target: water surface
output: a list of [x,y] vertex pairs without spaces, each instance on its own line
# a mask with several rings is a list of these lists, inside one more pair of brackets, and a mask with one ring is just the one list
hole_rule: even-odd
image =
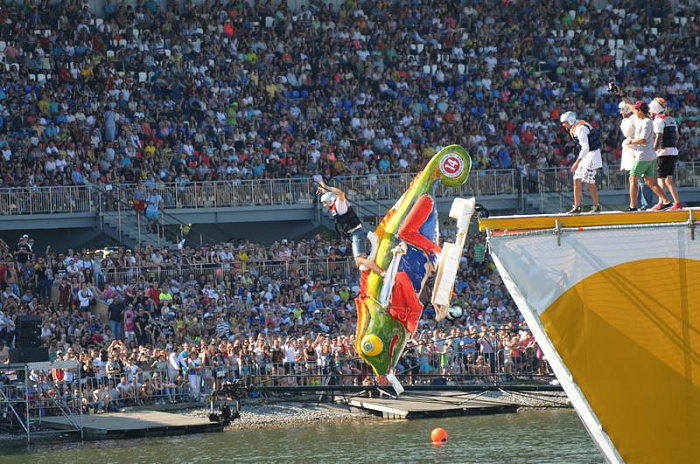
[[[31,446],[5,450],[0,455],[0,463],[33,462],[102,464],[117,463],[307,463],[394,463],[405,462],[438,463],[567,463],[574,464],[605,463],[573,410],[542,410],[485,416],[403,421],[372,421],[332,424],[316,424],[293,427],[256,430],[235,430],[219,433],[172,437]],[[445,428],[449,436],[448,444],[432,446],[429,438],[431,430],[438,426]]]

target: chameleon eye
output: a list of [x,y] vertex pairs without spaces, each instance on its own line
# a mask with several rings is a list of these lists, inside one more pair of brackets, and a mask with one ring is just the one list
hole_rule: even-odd
[[368,335],[363,338],[361,345],[361,348],[364,354],[368,356],[376,356],[381,353],[383,348],[383,344],[381,340],[375,335]]

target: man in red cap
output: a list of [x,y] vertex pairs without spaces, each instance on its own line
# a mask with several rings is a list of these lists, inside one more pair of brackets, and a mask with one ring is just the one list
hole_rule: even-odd
[[633,149],[633,163],[630,173],[630,206],[627,211],[637,211],[638,182],[641,177],[649,187],[660,199],[662,205],[661,209],[669,208],[671,204],[662,189],[657,185],[655,177],[655,167],[657,155],[654,149],[654,136],[652,123],[649,112],[649,107],[644,101],[637,101],[631,108],[636,117],[634,138],[628,143]]
[[[663,190],[667,188],[673,199],[673,203],[668,210],[678,210],[682,209],[682,205],[680,201],[678,191],[673,179],[676,162],[678,158],[678,143],[679,135],[676,121],[671,117],[666,114],[667,105],[664,99],[656,97],[649,105],[650,112],[653,119],[653,125],[655,136],[654,146],[658,159],[657,165],[658,181],[659,187]],[[660,202],[651,209],[655,210],[665,209],[666,205]]]

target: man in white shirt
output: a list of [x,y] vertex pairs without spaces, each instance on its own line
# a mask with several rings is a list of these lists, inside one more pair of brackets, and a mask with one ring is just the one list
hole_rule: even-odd
[[626,211],[637,211],[638,182],[641,177],[662,202],[662,210],[671,206],[671,205],[662,189],[656,184],[654,168],[656,161],[656,154],[653,145],[653,141],[654,137],[653,132],[652,122],[649,116],[649,107],[644,101],[637,101],[631,108],[637,119],[635,122],[635,134],[633,139],[628,143],[634,150],[634,161],[630,173],[630,206]]
[[572,139],[578,144],[579,154],[571,169],[574,174],[574,206],[568,213],[573,214],[582,213],[582,183],[587,184],[590,192],[593,205],[590,212],[596,213],[601,211],[598,192],[595,182],[596,170],[602,167],[601,146],[601,137],[600,130],[594,128],[584,120],[579,120],[574,112],[568,111],[561,115],[560,122],[569,133]]
[[230,270],[232,264],[234,260],[234,256],[230,249],[230,248],[227,244],[221,252],[220,250],[219,256],[224,270]]
[[625,102],[621,102],[619,105],[619,112],[622,117],[620,128],[625,138],[622,144],[622,150],[620,170],[630,171],[634,160],[633,158],[634,150],[628,143],[633,140],[635,132],[635,126],[636,116],[631,111]]
[[130,385],[127,381],[127,376],[122,376],[120,381],[117,385],[116,388],[118,392],[119,396],[119,400],[120,400],[122,404],[130,404],[132,397],[130,394]]
[[[634,148],[629,144],[635,138],[635,124],[638,120],[626,102],[623,101],[618,104],[619,112],[622,117],[620,128],[625,138],[622,144],[622,153],[620,170],[630,171],[634,162]],[[651,191],[642,180],[639,183],[639,191],[638,200],[641,204],[641,209],[646,209],[650,203],[651,199]]]
[[176,351],[171,349],[168,358],[168,371],[169,381],[174,382],[177,378],[177,376],[181,374],[182,370],[182,366],[180,357]]

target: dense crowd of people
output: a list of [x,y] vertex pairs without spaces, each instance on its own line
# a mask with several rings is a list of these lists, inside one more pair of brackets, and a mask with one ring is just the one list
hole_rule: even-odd
[[[574,111],[602,131],[604,165],[618,164],[621,153],[616,97],[607,92],[607,82],[615,80],[628,95],[641,99],[663,96],[680,127],[679,158],[694,161],[700,154],[698,46],[700,5],[685,1],[502,1],[498,5],[470,0],[344,1],[337,10],[316,1],[295,11],[263,1],[168,2],[167,10],[152,0],[131,4],[106,1],[102,12],[92,12],[84,2],[36,0],[0,6],[0,187],[139,184],[144,190],[141,207],[148,214],[149,194],[164,203],[154,188],[170,181],[182,186],[198,181],[416,172],[442,146],[459,142],[472,154],[476,168],[518,169],[524,177],[533,169],[569,165],[575,159],[574,146],[558,125],[561,111]],[[356,276],[347,244],[318,239],[296,243],[284,240],[269,246],[242,241],[206,247],[116,249],[108,254],[98,251],[39,252],[26,234],[15,244],[0,243],[0,364],[8,363],[18,318],[29,313],[42,317],[41,337],[53,361],[76,361],[80,367],[31,372],[34,385],[51,384],[51,390],[26,392],[47,403],[46,395],[69,399],[85,410],[109,410],[132,404],[199,400],[224,380],[241,379],[250,384],[307,385],[330,382],[361,384],[373,381],[366,365],[358,361],[354,341]],[[466,310],[456,323],[436,322],[429,307],[396,370],[404,382],[489,382],[512,376],[550,374],[549,367],[486,254],[482,236],[472,239],[455,284],[455,302]],[[0,382],[17,380],[17,373],[1,370]],[[77,378],[86,380],[75,392]]]
[[[32,373],[60,386],[53,393],[69,394],[76,378],[86,379],[85,408],[105,410],[126,404],[200,399],[224,380],[241,379],[249,385],[312,385],[323,382],[360,384],[373,381],[367,367],[357,357],[354,338],[356,318],[354,303],[357,276],[345,244],[318,238],[297,243],[285,240],[267,247],[249,242],[225,243],[205,250],[118,249],[105,256],[89,251],[58,253],[49,248],[45,256],[34,250],[32,240],[25,234],[15,246],[0,244],[0,279],[2,306],[0,321],[0,363],[9,362],[3,354],[14,342],[18,317],[30,314],[42,317],[41,339],[49,349],[51,361],[78,361],[81,368]],[[465,381],[484,383],[517,375],[550,374],[548,366],[485,253],[483,237],[474,238],[455,285],[455,303],[464,306],[466,315],[455,323],[436,323],[432,309],[426,308],[417,331],[397,369],[404,382]],[[304,266],[311,254],[324,258],[323,265],[312,269]],[[99,315],[99,305],[106,305],[106,314]]]
[[640,98],[664,97],[681,127],[680,159],[696,159],[699,154],[697,44],[698,2],[638,2],[630,0],[575,2],[503,1],[494,9],[490,3],[470,0],[344,1],[337,10],[315,1],[296,12],[269,2],[224,1],[206,2],[168,2],[165,10],[158,1],[105,2],[103,11],[91,11],[84,2],[37,0],[2,5],[0,12],[0,65],[6,69],[0,77],[0,185],[23,186],[175,182],[239,179],[415,171],[441,146],[458,142],[470,150],[478,168],[517,168],[526,176],[530,169],[571,164],[574,147],[557,124],[561,109],[572,110],[603,129],[604,163],[615,164],[620,154],[615,97],[606,92],[606,82],[615,79],[630,95]]

